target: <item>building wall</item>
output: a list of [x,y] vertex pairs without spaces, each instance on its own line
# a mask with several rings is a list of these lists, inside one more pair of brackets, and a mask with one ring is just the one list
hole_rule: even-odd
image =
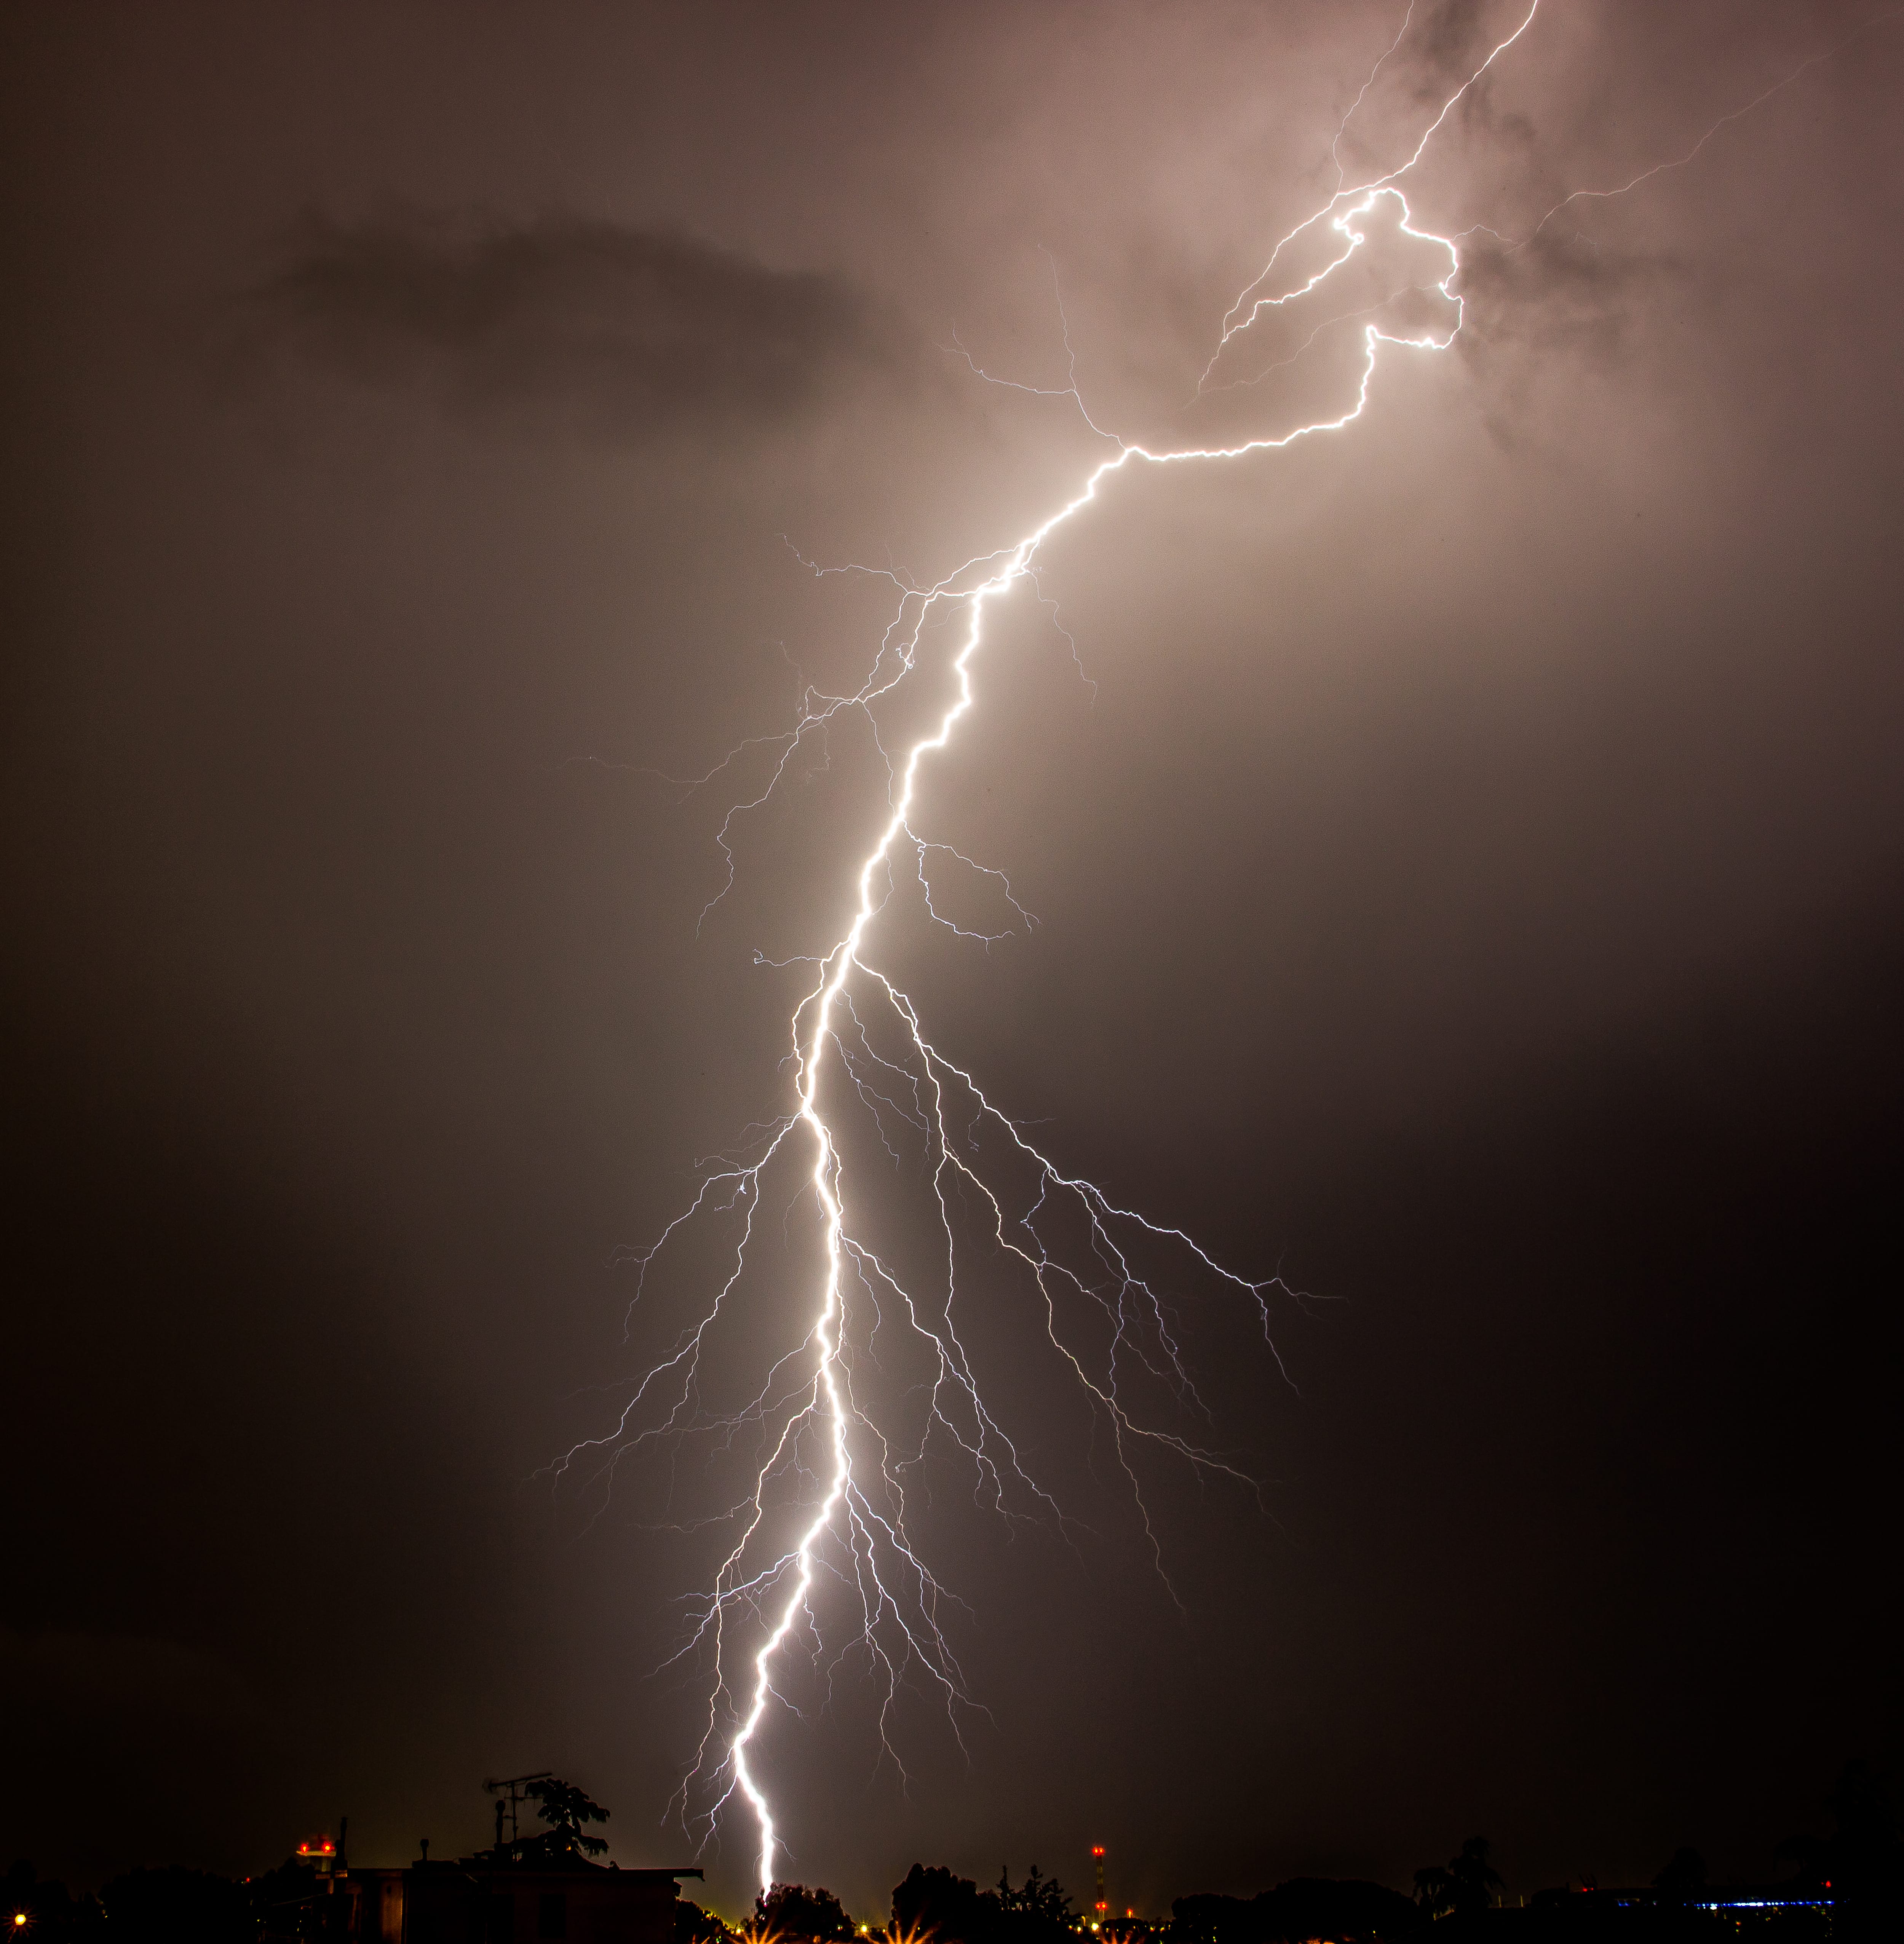
[[434,1862],[403,1869],[356,1871],[349,1879],[353,1908],[351,1928],[354,1944],[672,1944],[678,1888],[672,1878],[659,1872],[486,1870],[459,1864]]

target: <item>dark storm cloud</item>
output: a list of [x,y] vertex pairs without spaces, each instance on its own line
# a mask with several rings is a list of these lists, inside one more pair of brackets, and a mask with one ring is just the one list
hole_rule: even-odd
[[1459,289],[1467,304],[1460,347],[1472,366],[1484,371],[1511,349],[1567,355],[1603,370],[1618,357],[1641,304],[1656,297],[1663,283],[1686,275],[1685,266],[1671,257],[1601,245],[1579,230],[1544,229],[1520,243],[1478,238],[1469,241]]
[[372,386],[427,389],[460,410],[529,413],[621,439],[688,423],[789,420],[809,412],[861,384],[901,374],[910,360],[911,344],[898,320],[845,279],[817,272],[779,271],[686,235],[558,216],[519,224],[397,219],[352,226],[309,214],[288,235],[279,261],[249,292],[241,306],[246,350],[286,352]]

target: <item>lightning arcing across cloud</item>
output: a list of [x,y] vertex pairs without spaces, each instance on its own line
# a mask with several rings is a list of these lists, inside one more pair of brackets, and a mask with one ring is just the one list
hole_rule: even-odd
[[[1442,304],[1442,328],[1404,334],[1364,321],[1359,373],[1342,409],[1285,432],[1224,444],[1158,449],[1118,439],[1063,504],[1017,539],[923,586],[895,569],[812,568],[814,574],[871,573],[899,591],[866,679],[853,694],[826,697],[807,687],[791,729],[744,744],[700,782],[707,783],[749,749],[771,752],[765,787],[729,810],[717,836],[732,886],[735,820],[770,799],[808,738],[850,715],[866,720],[920,668],[927,623],[962,615],[951,700],[901,756],[887,752],[888,797],[876,837],[857,865],[850,921],[824,952],[801,960],[814,975],[789,1020],[792,1100],[785,1115],[754,1130],[742,1153],[709,1165],[688,1206],[638,1256],[637,1304],[657,1260],[694,1224],[725,1223],[724,1271],[705,1311],[640,1383],[608,1433],[575,1447],[558,1469],[593,1465],[602,1474],[660,1441],[701,1436],[722,1454],[753,1438],[746,1490],[715,1519],[734,1536],[676,1659],[701,1656],[712,1677],[704,1733],[677,1798],[684,1822],[697,1784],[713,1799],[694,1819],[706,1835],[737,1790],[757,1819],[760,1884],[771,1886],[782,1841],[758,1764],[757,1739],[771,1709],[788,1704],[774,1677],[796,1634],[821,1644],[813,1595],[823,1573],[850,1589],[859,1620],[830,1666],[857,1650],[882,1678],[881,1740],[897,1764],[890,1726],[902,1689],[935,1693],[956,1734],[971,1703],[940,1616],[950,1600],[914,1544],[909,1504],[931,1451],[957,1459],[986,1510],[1072,1527],[986,1401],[956,1312],[964,1211],[1033,1291],[1050,1345],[1104,1427],[1158,1572],[1170,1585],[1137,1465],[1152,1453],[1253,1491],[1255,1482],[1226,1455],[1173,1425],[1209,1417],[1186,1362],[1180,1310],[1152,1265],[1173,1254],[1186,1272],[1242,1302],[1272,1356],[1270,1299],[1282,1284],[1237,1273],[1180,1229],[1155,1221],[1060,1167],[927,1032],[912,1000],[876,963],[871,937],[904,872],[918,882],[928,917],[970,937],[932,902],[934,861],[983,869],[915,827],[922,774],[977,706],[974,677],[991,606],[1036,574],[1047,542],[1095,505],[1116,475],[1137,468],[1234,463],[1350,426],[1366,411],[1383,346],[1445,352],[1462,329],[1460,239],[1417,227],[1401,185],[1459,103],[1533,23],[1539,0],[1447,99],[1401,165],[1362,184],[1340,185],[1326,203],[1281,238],[1226,315],[1199,395],[1234,341],[1264,317],[1322,288],[1365,248],[1377,214],[1446,265],[1421,291]],[[703,1355],[747,1277],[773,1164],[804,1157],[804,1189],[817,1204],[823,1269],[804,1327],[738,1410],[709,1411],[700,1393]],[[896,1164],[901,1141],[918,1145],[937,1222],[931,1285],[877,1251],[865,1225],[850,1217],[842,1109],[829,1086],[858,1103]],[[917,1360],[913,1429],[876,1423],[855,1380],[877,1365],[882,1332]],[[1277,294],[1263,294],[1285,252],[1325,224],[1336,238],[1324,266]],[[1095,1352],[1063,1323],[1061,1312],[1094,1318]],[[1162,1393],[1180,1414],[1160,1425],[1138,1398]],[[1408,28],[1404,25],[1343,118],[1343,130]],[[1001,874],[992,873],[1017,918],[1029,922]]]

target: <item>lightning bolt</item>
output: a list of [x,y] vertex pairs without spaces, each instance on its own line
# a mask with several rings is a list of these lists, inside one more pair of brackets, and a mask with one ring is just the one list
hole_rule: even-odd
[[[850,572],[890,583],[898,598],[864,681],[850,694],[826,695],[807,685],[791,728],[745,743],[694,786],[711,782],[749,750],[767,752],[766,785],[728,811],[716,837],[726,869],[709,911],[734,884],[736,821],[769,801],[806,748],[850,717],[869,724],[888,771],[885,820],[856,868],[851,919],[823,953],[771,964],[810,968],[789,1023],[791,1109],[704,1167],[697,1192],[635,1263],[634,1310],[660,1258],[692,1229],[715,1226],[726,1264],[706,1309],[640,1382],[608,1432],[575,1446],[554,1469],[607,1484],[630,1454],[697,1437],[727,1458],[752,1439],[746,1490],[706,1525],[725,1527],[731,1541],[674,1658],[710,1667],[712,1687],[697,1758],[676,1795],[684,1825],[707,1836],[737,1791],[758,1824],[759,1882],[770,1888],[783,1843],[760,1768],[758,1737],[774,1708],[791,1708],[775,1677],[798,1639],[822,1651],[815,1592],[823,1575],[849,1589],[860,1618],[828,1672],[857,1650],[882,1677],[881,1747],[905,1775],[890,1729],[902,1689],[936,1693],[955,1735],[973,1707],[940,1616],[953,1601],[914,1544],[911,1515],[930,1453],[955,1456],[986,1511],[1074,1529],[986,1403],[958,1317],[962,1220],[1025,1277],[1052,1348],[1103,1426],[1164,1586],[1170,1586],[1138,1465],[1152,1453],[1254,1492],[1247,1472],[1182,1424],[1210,1419],[1188,1366],[1179,1305],[1157,1272],[1165,1261],[1241,1304],[1272,1358],[1271,1299],[1294,1293],[1229,1268],[1186,1232],[1121,1204],[1094,1182],[1066,1173],[926,1030],[912,1000],[877,961],[875,924],[903,881],[917,881],[929,919],[972,937],[933,902],[935,869],[985,869],[920,829],[921,779],[978,705],[974,683],[991,609],[1022,584],[1033,589],[1047,544],[1136,469],[1235,463],[1349,426],[1365,413],[1383,349],[1444,353],[1463,328],[1460,238],[1417,226],[1402,186],[1461,102],[1533,24],[1539,0],[1444,100],[1403,161],[1365,182],[1345,186],[1340,151],[1348,123],[1407,32],[1413,1],[1343,121],[1331,148],[1338,188],[1280,240],[1226,313],[1195,395],[1257,380],[1214,381],[1232,345],[1265,318],[1324,288],[1367,247],[1377,217],[1438,257],[1445,270],[1418,289],[1440,302],[1441,327],[1406,334],[1380,321],[1392,298],[1324,320],[1296,355],[1332,325],[1361,317],[1360,369],[1342,408],[1284,432],[1227,444],[1155,448],[1103,432],[1078,393],[1074,355],[1066,387],[1024,386],[986,372],[955,336],[953,350],[986,382],[1074,400],[1090,431],[1115,442],[1066,501],[1023,535],[925,585],[894,568],[807,566],[817,577]],[[823,1271],[805,1328],[738,1409],[713,1410],[701,1391],[703,1355],[737,1305],[767,1213],[770,1172],[786,1161],[818,1211]],[[937,1223],[930,1284],[879,1253],[863,1221],[850,1220],[843,1109],[856,1101],[896,1166],[908,1144],[921,1153]],[[928,626],[962,619],[949,702],[903,755],[886,751],[874,712],[921,668]],[[912,1429],[878,1423],[855,1388],[859,1373],[879,1368],[882,1336],[920,1360]],[[1312,232],[1328,253],[1320,269],[1275,281],[1278,266]],[[992,872],[1017,923],[1032,922],[1000,873]],[[1141,1400],[1161,1392],[1180,1413],[1161,1423]],[[1064,1318],[1082,1314],[1097,1334],[1087,1343]],[[696,1786],[712,1801],[690,1816]]]
[[1509,247],[1517,251],[1533,243],[1555,217],[1576,202],[1610,200],[1623,197],[1659,175],[1688,167],[1725,128],[1753,113],[1817,66],[1832,59],[1861,36],[1904,17],[1904,8],[1893,7],[1868,17],[1832,45],[1806,58],[1753,98],[1718,118],[1681,155],[1663,160],[1642,170],[1623,183],[1607,188],[1575,189],[1549,209],[1526,237]]

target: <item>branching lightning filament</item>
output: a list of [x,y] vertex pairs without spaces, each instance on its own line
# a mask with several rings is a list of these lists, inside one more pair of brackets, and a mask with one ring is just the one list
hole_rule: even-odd
[[[1275,435],[1163,449],[1117,440],[1065,503],[1023,536],[923,586],[890,570],[814,568],[880,574],[898,599],[863,682],[850,695],[807,694],[789,730],[742,746],[768,752],[765,786],[728,811],[718,836],[731,887],[736,822],[775,794],[804,746],[850,715],[868,721],[925,666],[927,629],[953,627],[950,701],[903,753],[887,751],[888,788],[876,835],[856,866],[850,923],[820,955],[789,1019],[788,1110],[705,1172],[688,1205],[638,1257],[635,1303],[660,1258],[711,1233],[724,1263],[706,1307],[638,1385],[609,1431],[574,1448],[561,1465],[604,1480],[629,1456],[694,1439],[740,1466],[746,1488],[711,1521],[731,1535],[675,1658],[709,1669],[711,1690],[696,1761],[676,1796],[683,1820],[707,1835],[737,1791],[756,1819],[760,1884],[771,1886],[783,1846],[761,1763],[761,1729],[786,1700],[775,1677],[796,1646],[820,1654],[820,1582],[837,1583],[857,1619],[830,1665],[856,1652],[875,1669],[884,1749],[903,1773],[892,1726],[902,1691],[934,1695],[957,1735],[974,1708],[942,1621],[951,1601],[914,1540],[928,1456],[956,1461],[986,1512],[1072,1529],[981,1390],[968,1297],[975,1241],[1021,1283],[1059,1363],[1099,1425],[1166,1587],[1166,1559],[1146,1498],[1140,1462],[1153,1457],[1253,1493],[1255,1482],[1214,1444],[1186,1351],[1183,1287],[1228,1298],[1273,1357],[1271,1305],[1282,1285],[1232,1269],[1180,1229],[1155,1221],[1060,1166],[927,1030],[912,999],[881,963],[878,920],[901,889],[916,884],[928,918],[971,937],[934,901],[934,869],[983,868],[923,830],[921,781],[979,708],[976,681],[992,608],[1021,586],[1044,598],[1037,575],[1048,543],[1134,469],[1240,463],[1349,426],[1364,414],[1384,348],[1445,352],[1463,328],[1460,239],[1418,227],[1401,186],[1464,97],[1533,23],[1533,5],[1435,113],[1398,167],[1336,192],[1281,239],[1226,315],[1198,395],[1253,385],[1266,372],[1232,375],[1253,328],[1336,284],[1380,225],[1437,266],[1427,279],[1324,319],[1278,370],[1335,325],[1360,320],[1360,369],[1334,411]],[[752,1288],[772,1180],[790,1170],[818,1211],[819,1285],[749,1401],[712,1410],[701,1392],[703,1355]],[[922,1265],[881,1242],[850,1169],[851,1112],[897,1164],[907,1145],[920,1156],[934,1232]],[[875,1416],[860,1380],[893,1362],[912,1373],[903,1406]],[[1395,299],[1413,294],[1435,321],[1416,330],[1392,323]],[[1321,241],[1319,266],[1276,282],[1278,266]],[[1030,922],[1001,874],[988,872],[1016,924]],[[954,339],[974,374],[992,380]]]

